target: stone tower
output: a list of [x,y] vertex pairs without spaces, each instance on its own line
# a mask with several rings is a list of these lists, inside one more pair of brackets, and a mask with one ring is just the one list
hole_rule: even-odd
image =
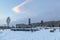
[[28,22],[28,24],[31,25],[31,19],[29,17]]

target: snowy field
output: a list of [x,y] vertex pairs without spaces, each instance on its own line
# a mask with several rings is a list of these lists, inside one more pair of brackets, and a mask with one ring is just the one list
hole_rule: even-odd
[[50,32],[50,29],[45,29],[47,30],[44,29],[40,29],[42,30],[34,32],[28,31],[16,31],[6,30],[0,31],[0,40],[60,40],[60,34],[59,29],[55,29],[57,30],[54,32]]

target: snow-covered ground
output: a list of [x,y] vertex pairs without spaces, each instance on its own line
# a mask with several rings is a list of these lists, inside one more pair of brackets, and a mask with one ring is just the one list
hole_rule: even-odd
[[16,31],[6,30],[0,31],[0,40],[60,40],[60,33],[58,28],[55,32],[50,32],[50,29],[45,29],[47,30],[43,29],[40,29],[42,30],[34,32],[28,31]]

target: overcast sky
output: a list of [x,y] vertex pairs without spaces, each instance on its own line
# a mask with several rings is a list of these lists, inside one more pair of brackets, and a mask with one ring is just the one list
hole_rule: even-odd
[[9,15],[11,18],[11,22],[15,21],[14,22],[20,21],[19,22],[23,23],[27,22],[27,19],[30,18],[32,19],[32,22],[40,22],[42,20],[47,21],[56,20],[60,20],[60,0],[0,0],[0,24],[5,24],[6,23],[6,19]]

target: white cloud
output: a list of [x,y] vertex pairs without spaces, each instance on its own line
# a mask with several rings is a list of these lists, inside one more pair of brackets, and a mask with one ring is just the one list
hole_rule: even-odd
[[20,13],[21,11],[22,6],[23,6],[29,2],[29,0],[25,0],[25,1],[18,5],[12,8],[13,11],[17,13]]

